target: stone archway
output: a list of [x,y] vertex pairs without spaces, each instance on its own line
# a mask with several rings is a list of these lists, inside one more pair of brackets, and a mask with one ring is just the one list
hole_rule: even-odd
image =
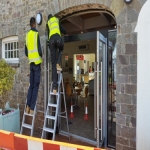
[[77,1],[71,0],[54,0],[49,3],[49,8],[52,14],[57,15],[60,19],[66,16],[80,11],[93,10],[104,10],[108,12],[113,15],[116,19],[117,25],[117,85],[116,93],[117,92],[116,98],[117,104],[117,108],[116,112],[117,116],[116,127],[117,131],[116,144],[116,150],[127,149],[135,149],[136,145],[136,126],[134,122],[136,121],[136,88],[137,66],[136,57],[137,59],[136,35],[134,32],[138,15],[142,5],[138,0],[133,1],[130,5],[126,5],[123,0],[81,0],[75,0]]
[[61,18],[67,15],[83,10],[100,9],[102,9],[113,13],[116,18],[117,18],[122,11],[125,5],[123,1],[113,0],[91,0],[93,1],[86,0],[82,1],[78,0],[75,1],[71,0],[69,1],[65,0],[61,1],[55,0],[50,3],[50,7],[53,13],[53,14],[57,14],[57,16]]

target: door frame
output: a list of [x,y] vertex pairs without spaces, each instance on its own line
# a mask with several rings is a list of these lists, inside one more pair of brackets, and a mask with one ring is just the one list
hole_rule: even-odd
[[[96,77],[95,85],[94,85],[96,88],[95,98],[96,102],[96,133],[97,147],[102,147],[102,145],[107,146],[107,38],[104,37],[100,32],[101,31],[97,31],[97,50],[96,54],[97,56],[96,69],[95,73]],[[99,74],[101,74],[101,79],[99,79]],[[102,50],[101,56],[100,55],[100,50]],[[102,60],[100,60],[100,57],[102,57]],[[101,90],[101,91],[99,90],[100,88]]]
[[[100,33],[102,31],[97,31],[95,32],[88,32],[86,36],[83,35],[85,34],[80,34],[80,36],[73,35],[69,36],[72,37],[70,39],[68,35],[67,37],[64,37],[64,41],[65,43],[70,42],[77,41],[85,39],[93,39],[95,38],[97,41],[96,45],[97,43],[96,58],[97,58],[98,58],[99,52],[99,40],[96,39],[97,37],[103,41],[101,42],[105,42],[105,50],[102,57],[106,59],[105,60],[104,63],[101,64],[98,59],[96,61],[96,67],[98,71],[96,71],[98,75],[99,69],[99,65],[102,65],[102,79],[101,80],[103,81],[102,86],[103,90],[104,89],[101,96],[103,101],[101,106],[102,114],[101,112],[102,120],[101,125],[103,129],[102,134],[102,140],[96,139],[96,141],[95,141],[81,137],[77,135],[74,135],[70,133],[70,135],[76,138],[80,139],[96,146],[97,144],[97,147],[101,147],[102,145],[106,147],[107,147],[107,137],[108,139],[107,132],[107,89],[108,91],[107,82],[107,67],[108,69],[107,60],[108,59],[107,56],[108,52],[107,47],[107,38],[106,38],[101,34]],[[62,130],[60,130],[60,134],[66,135],[66,132]],[[99,126],[97,129],[97,134],[99,130]],[[99,79],[99,76],[97,76],[97,79]],[[96,99],[99,100],[99,97]],[[104,78],[105,76],[105,80],[103,80]],[[95,127],[94,130],[96,130]],[[98,114],[97,117],[98,119]],[[97,33],[99,32],[99,34]]]

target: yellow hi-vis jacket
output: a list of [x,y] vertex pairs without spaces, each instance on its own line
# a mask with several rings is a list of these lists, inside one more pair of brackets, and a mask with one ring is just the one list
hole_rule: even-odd
[[55,17],[51,17],[53,18],[50,18],[48,22],[49,32],[49,40],[51,36],[57,33],[58,34],[60,35],[59,20]]
[[28,50],[28,54],[29,64],[32,62],[34,62],[36,65],[42,63],[42,59],[39,54],[38,51],[38,45],[37,47],[38,43],[37,44],[38,36],[38,32],[36,32],[32,30],[30,30],[26,35],[26,45]]

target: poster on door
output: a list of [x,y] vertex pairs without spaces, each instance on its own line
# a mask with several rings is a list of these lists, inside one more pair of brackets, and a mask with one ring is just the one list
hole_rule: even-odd
[[84,60],[84,56],[82,55],[76,55],[76,60]]

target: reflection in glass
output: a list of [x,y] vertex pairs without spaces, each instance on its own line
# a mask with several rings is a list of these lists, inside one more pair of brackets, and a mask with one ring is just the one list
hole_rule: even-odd
[[5,58],[7,58],[7,51],[5,51]]
[[13,50],[13,43],[11,43],[11,50]]
[[7,50],[7,42],[5,45],[5,50]]
[[15,58],[13,56],[13,51],[11,51],[11,58]]
[[11,53],[12,52],[8,51],[8,58],[12,58],[10,57]]
[[8,43],[8,50],[10,50],[10,43]]
[[108,44],[109,42],[108,49],[108,145],[112,147],[116,147],[116,31],[112,31],[108,33]]
[[14,49],[16,49],[16,42],[14,42]]
[[16,58],[16,51],[14,51],[14,58]]
[[19,50],[17,50],[17,58],[19,58]]

